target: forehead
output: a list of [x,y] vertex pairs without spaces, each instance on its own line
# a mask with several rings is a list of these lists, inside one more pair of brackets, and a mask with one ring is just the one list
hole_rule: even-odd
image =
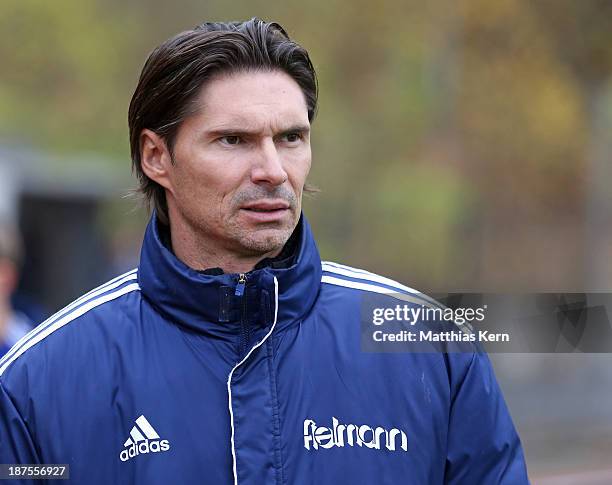
[[211,129],[230,128],[234,126],[265,129],[287,124],[308,124],[308,112],[305,97],[297,82],[289,75],[281,71],[242,71],[234,73],[216,76],[204,85],[196,101],[198,109],[196,117],[200,123]]

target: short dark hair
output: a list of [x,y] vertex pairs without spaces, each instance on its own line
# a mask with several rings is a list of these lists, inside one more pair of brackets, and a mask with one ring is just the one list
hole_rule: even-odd
[[291,39],[281,25],[256,18],[243,22],[206,22],[190,30],[180,33],[164,42],[150,54],[143,68],[129,107],[128,120],[130,136],[132,167],[137,175],[139,183],[138,191],[143,195],[149,206],[153,205],[161,222],[168,224],[167,207],[164,188],[146,176],[141,167],[140,136],[143,129],[150,129],[164,139],[169,150],[172,155],[177,131],[182,121],[194,111],[193,101],[199,93],[203,85],[214,76],[219,74],[253,70],[281,70],[291,76],[301,88],[306,100],[309,121],[313,121],[316,111],[318,92],[316,73],[306,50]]

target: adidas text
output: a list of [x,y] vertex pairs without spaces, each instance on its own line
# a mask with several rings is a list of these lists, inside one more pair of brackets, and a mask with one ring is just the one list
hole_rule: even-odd
[[141,454],[165,452],[171,448],[168,439],[161,439],[158,434],[145,417],[142,415],[135,420],[135,424],[130,432],[130,437],[124,442],[124,448],[119,455],[120,459],[124,462]]
[[170,449],[169,440],[157,440],[151,441],[145,440],[144,442],[136,443],[132,444],[129,448],[125,449],[120,453],[120,457],[121,461],[125,461],[138,455],[153,452],[167,451]]

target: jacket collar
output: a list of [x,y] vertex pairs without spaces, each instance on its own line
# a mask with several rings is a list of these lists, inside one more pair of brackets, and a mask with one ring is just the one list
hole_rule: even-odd
[[[138,280],[143,295],[157,310],[172,322],[195,331],[222,338],[232,338],[244,329],[245,324],[264,329],[272,325],[276,311],[277,324],[274,331],[281,330],[294,322],[301,320],[309,311],[317,297],[322,273],[320,256],[309,225],[303,214],[296,228],[298,234],[297,255],[290,266],[278,268],[269,265],[247,273],[246,291],[243,296],[236,296],[239,274],[223,274],[213,275],[192,269],[182,262],[162,243],[157,219],[154,212],[146,229],[142,248],[138,276]],[[278,282],[278,306],[275,305],[275,277]]]

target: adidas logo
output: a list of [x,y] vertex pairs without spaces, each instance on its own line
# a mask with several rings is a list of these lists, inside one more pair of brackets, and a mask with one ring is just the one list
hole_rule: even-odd
[[130,432],[130,436],[124,444],[124,449],[120,454],[120,459],[124,462],[140,454],[152,453],[167,451],[171,448],[168,440],[160,440],[160,437],[145,417],[142,415],[135,420],[135,425]]

